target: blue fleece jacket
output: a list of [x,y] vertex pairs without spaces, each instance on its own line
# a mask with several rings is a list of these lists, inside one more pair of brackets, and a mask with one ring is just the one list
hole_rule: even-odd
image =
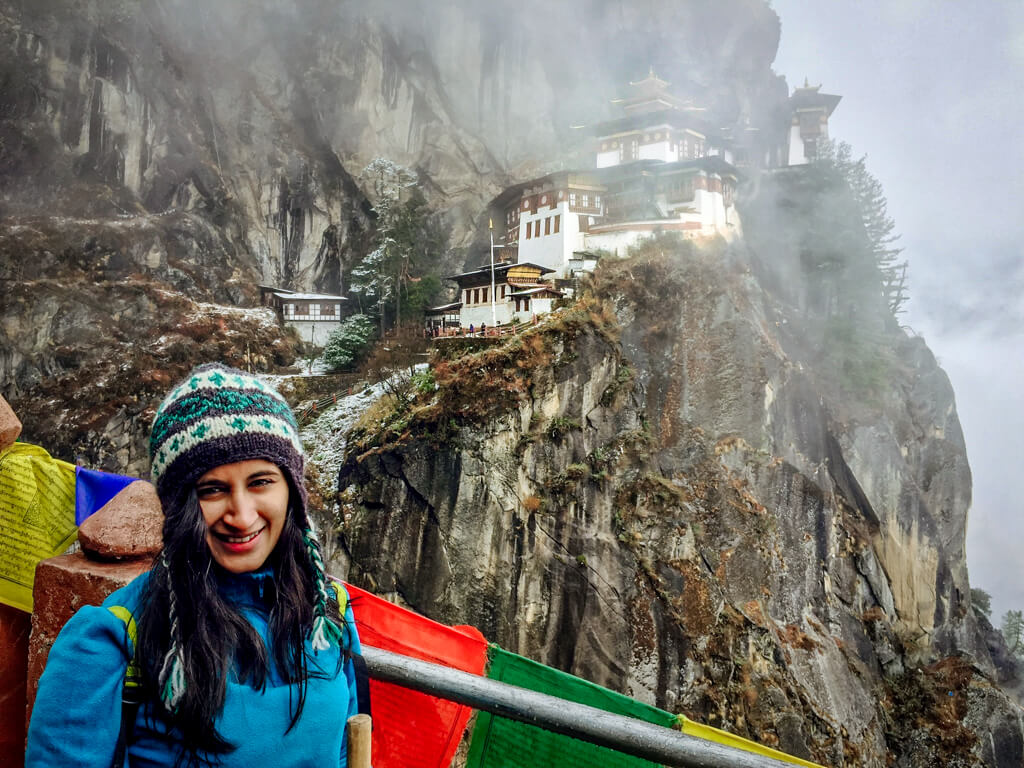
[[[137,617],[148,574],[144,574],[113,594],[99,607],[82,607],[61,631],[51,651],[41,679],[29,729],[25,768],[72,765],[88,768],[110,768],[120,728],[122,690],[127,664],[133,652],[124,622],[107,608],[124,605]],[[284,684],[273,664],[264,690],[229,679],[223,710],[215,722],[218,732],[237,748],[218,758],[224,768],[253,768],[260,765],[289,766],[347,766],[345,721],[358,711],[353,663],[347,661],[336,675],[339,650],[333,647],[312,657],[326,678],[310,677],[303,714],[294,728],[287,733],[297,686]],[[181,749],[180,733],[152,715],[161,711],[159,703],[145,702],[139,710],[126,762],[132,766],[173,766]],[[268,643],[268,612],[262,597],[270,572],[260,571],[222,579],[220,589],[225,598],[234,603]],[[360,650],[350,605],[345,614],[354,653]]]

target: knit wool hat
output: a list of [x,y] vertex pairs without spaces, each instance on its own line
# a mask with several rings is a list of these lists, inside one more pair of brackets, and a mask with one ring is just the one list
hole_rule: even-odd
[[210,470],[221,465],[254,459],[264,459],[277,465],[289,474],[292,485],[301,495],[299,515],[305,520],[306,496],[303,481],[304,457],[296,420],[291,408],[276,390],[250,374],[216,363],[198,366],[167,395],[156,414],[151,431],[150,448],[153,482],[164,505]]
[[[327,615],[327,582],[318,540],[307,513],[307,497],[303,477],[304,457],[296,419],[289,405],[277,391],[251,374],[216,363],[198,366],[167,395],[157,411],[151,431],[150,450],[153,483],[165,508],[181,493],[191,488],[202,475],[218,466],[247,460],[262,459],[274,463],[289,477],[292,493],[289,506],[305,542],[314,589],[312,644],[313,650],[324,650],[334,643],[341,646],[342,631]],[[172,712],[184,691],[184,665],[176,620],[177,598],[170,594],[172,638],[160,677],[163,701]],[[168,568],[166,551],[160,561]]]

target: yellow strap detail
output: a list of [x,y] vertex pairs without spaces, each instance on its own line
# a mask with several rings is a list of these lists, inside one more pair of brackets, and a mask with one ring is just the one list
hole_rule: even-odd
[[335,592],[337,596],[339,608],[339,615],[343,621],[347,605],[347,592],[341,583],[332,579],[328,579],[329,583]]
[[129,650],[132,655],[126,670],[125,679],[125,687],[139,687],[141,678],[141,671],[135,659],[135,650],[137,643],[137,625],[132,613],[125,606],[109,606],[108,610],[126,625],[126,630],[131,646]]

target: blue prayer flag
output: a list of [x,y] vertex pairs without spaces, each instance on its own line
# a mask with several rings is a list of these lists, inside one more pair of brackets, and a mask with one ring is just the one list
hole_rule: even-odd
[[128,485],[138,479],[131,477],[89,469],[80,466],[76,468],[75,515],[75,524],[80,525],[88,517],[103,506]]

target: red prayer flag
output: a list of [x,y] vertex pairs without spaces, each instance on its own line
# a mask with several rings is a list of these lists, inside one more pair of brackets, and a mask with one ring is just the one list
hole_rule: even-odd
[[[373,763],[376,768],[446,768],[450,765],[472,712],[472,708],[392,684],[370,680],[373,721]],[[377,648],[480,675],[486,670],[487,642],[480,631],[470,626],[450,627],[433,621],[346,583],[361,643]]]

